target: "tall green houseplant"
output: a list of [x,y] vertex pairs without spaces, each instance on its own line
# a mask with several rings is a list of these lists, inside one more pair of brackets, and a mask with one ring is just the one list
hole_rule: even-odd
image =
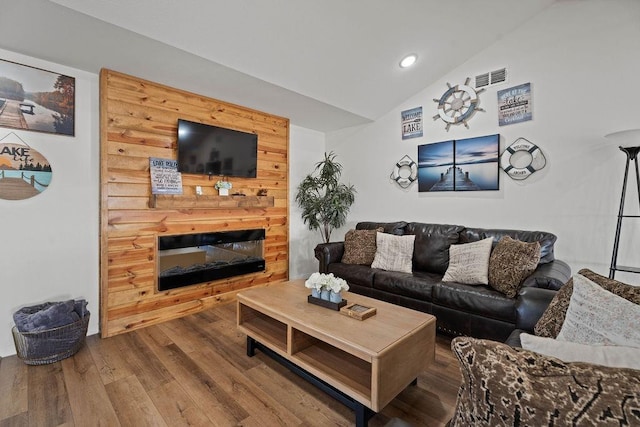
[[308,224],[309,230],[320,230],[324,242],[328,243],[333,230],[344,225],[350,208],[355,199],[355,188],[351,185],[346,185],[339,182],[342,170],[342,165],[335,161],[335,153],[325,153],[325,159],[317,163],[313,172],[305,177],[303,181],[299,184],[296,199],[297,204],[302,210],[303,223]]

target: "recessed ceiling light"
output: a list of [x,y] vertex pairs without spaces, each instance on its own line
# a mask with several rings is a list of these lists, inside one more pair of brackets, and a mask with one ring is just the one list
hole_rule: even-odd
[[409,54],[402,59],[399,64],[401,68],[407,68],[413,65],[417,60],[417,55],[415,54]]

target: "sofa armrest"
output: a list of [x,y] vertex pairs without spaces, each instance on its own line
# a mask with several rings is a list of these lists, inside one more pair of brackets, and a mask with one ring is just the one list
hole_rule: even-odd
[[526,287],[521,289],[517,297],[516,306],[516,329],[521,329],[532,334],[535,325],[542,315],[550,303],[553,298],[557,293],[555,290],[531,287]]
[[522,287],[534,287],[555,290],[557,290],[568,281],[571,276],[571,270],[568,264],[563,261],[557,259],[551,262],[539,265],[531,275],[524,280]]
[[331,242],[329,243],[322,243],[317,245],[314,251],[315,252],[315,256],[319,261],[319,273],[327,273],[328,264],[340,262],[342,258],[344,251],[344,242]]

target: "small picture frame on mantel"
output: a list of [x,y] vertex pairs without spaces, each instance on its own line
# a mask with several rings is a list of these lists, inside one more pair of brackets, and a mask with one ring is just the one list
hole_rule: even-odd
[[349,317],[354,318],[358,320],[364,320],[375,315],[377,311],[376,308],[372,307],[365,306],[361,304],[355,303],[350,303],[340,309],[340,313]]

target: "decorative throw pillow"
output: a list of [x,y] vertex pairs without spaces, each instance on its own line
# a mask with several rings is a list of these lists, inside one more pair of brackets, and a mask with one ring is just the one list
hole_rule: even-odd
[[369,265],[373,262],[376,251],[376,236],[377,232],[382,232],[383,228],[379,228],[376,230],[350,230],[345,234],[344,251],[341,262],[345,264],[356,264]]
[[376,238],[377,249],[371,267],[391,271],[396,271],[410,273],[412,272],[412,259],[415,239],[415,235],[409,235],[397,236],[378,232]]
[[585,277],[578,274],[573,277],[573,291],[565,319],[557,339],[563,341],[575,342],[583,344],[616,345],[640,348],[640,305],[635,304],[604,289]]
[[493,240],[491,237],[475,242],[465,244],[451,245],[449,249],[449,265],[442,279],[445,282],[456,282],[466,284],[488,284],[488,272],[489,262]]
[[632,347],[600,345],[592,345],[561,341],[556,339],[543,337],[522,333],[520,337],[523,349],[533,351],[548,356],[557,358],[565,362],[581,362],[592,363],[604,366],[635,369],[640,369],[640,349]]
[[491,287],[503,293],[508,297],[512,298],[516,296],[523,281],[534,272],[537,267],[540,260],[540,246],[539,242],[524,242],[515,240],[508,236],[504,236],[498,243],[494,249],[490,257],[488,279]]
[[[570,279],[565,285],[560,288],[543,314],[534,327],[534,331],[537,336],[556,338],[563,324],[573,290],[573,279]],[[582,269],[577,272],[583,276],[594,282],[603,288],[623,298],[636,304],[640,304],[640,288],[617,281],[598,274],[588,269]]]
[[459,362],[462,373],[462,383],[459,389],[454,415],[450,422],[449,427],[522,426],[619,425],[624,419],[625,425],[640,425],[640,370],[607,367],[578,362],[568,363],[526,350],[513,348],[502,343],[465,337],[458,337],[452,340],[451,347]]

